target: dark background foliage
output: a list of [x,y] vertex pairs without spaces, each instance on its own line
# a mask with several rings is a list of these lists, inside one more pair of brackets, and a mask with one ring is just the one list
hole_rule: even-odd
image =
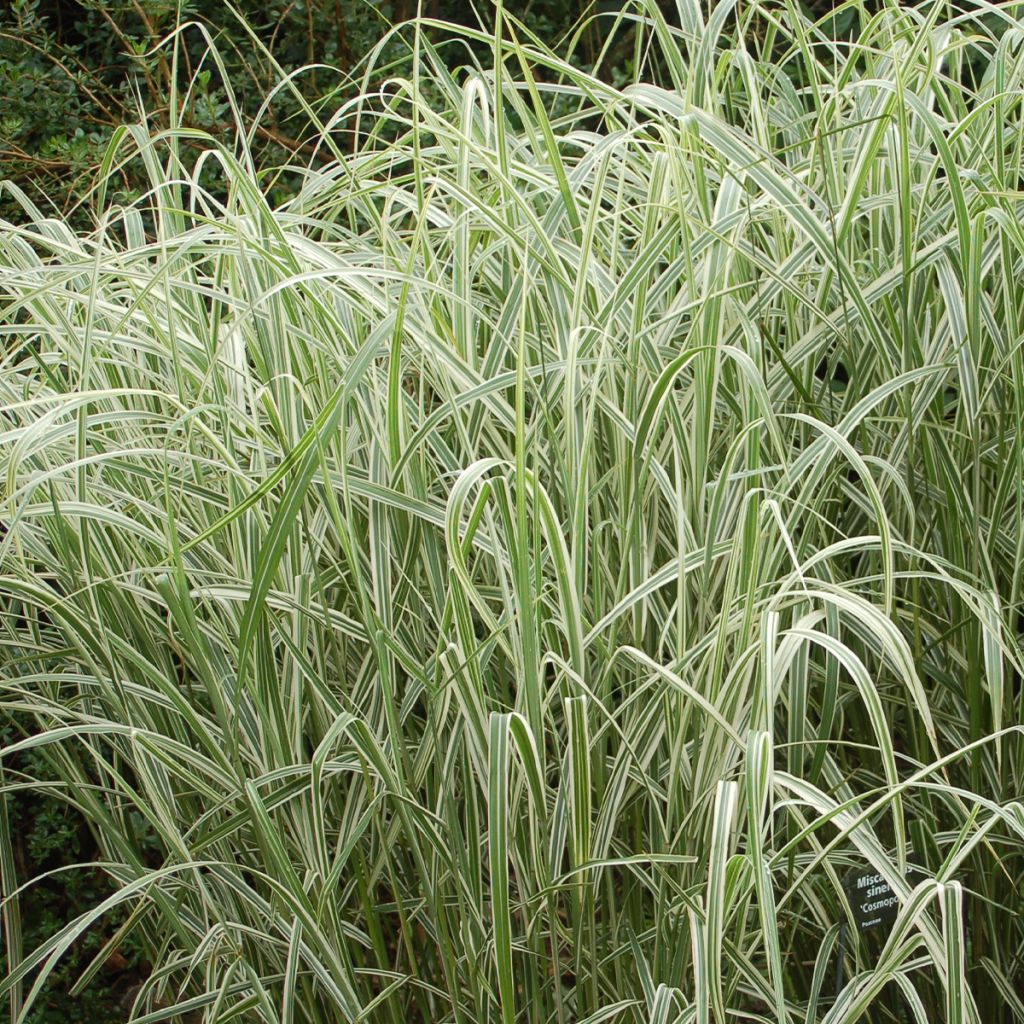
[[[311,63],[329,67],[303,75],[300,86],[308,99],[325,103],[346,85],[346,76],[361,73],[365,57],[389,26],[414,16],[420,3],[425,17],[469,24],[487,23],[493,12],[492,0],[235,0],[235,4],[206,0],[2,0],[0,14],[0,178],[13,181],[44,207],[66,214],[88,193],[115,126],[145,119],[155,128],[168,123],[172,77],[181,89],[197,73],[195,97],[183,113],[184,123],[216,133],[232,131],[231,109],[222,76],[208,56],[208,37],[195,25],[181,35],[180,64],[175,70],[168,47],[158,45],[179,23],[198,22],[215,42],[242,113],[253,113],[280,75],[243,26],[243,20],[286,72]],[[615,15],[628,5],[628,0],[510,0],[505,9],[550,46],[584,26],[572,59],[592,67]],[[309,127],[295,97],[282,92],[257,130],[261,164],[279,164],[301,147]],[[605,75],[626,71],[631,55],[628,32],[619,32],[599,71]],[[835,27],[840,31],[852,29],[857,12],[849,8]],[[830,10],[832,0],[811,0],[818,14]],[[661,0],[670,21],[675,0]],[[452,51],[452,59],[465,60],[465,51]],[[0,199],[0,215],[12,209]]]
[[[234,6],[197,0],[10,0],[9,6],[0,5],[0,162],[3,177],[14,181],[39,202],[49,203],[65,214],[88,189],[113,130],[120,123],[138,121],[143,113],[156,127],[166,122],[173,67],[166,48],[155,45],[179,23],[201,22],[215,40],[241,110],[252,113],[280,76],[243,29],[243,18],[286,71],[308,64],[326,64],[338,72],[316,71],[303,77],[302,89],[311,99],[325,98],[345,81],[391,24],[416,16],[417,0],[238,0]],[[195,26],[182,36],[182,63],[176,75],[180,87],[199,69],[197,101],[189,105],[185,122],[214,132],[231,130],[230,101],[219,71],[205,56],[209,42]],[[526,0],[508,7],[545,41],[556,42],[594,5],[583,0]],[[294,98],[282,96],[258,132],[266,160],[274,161],[301,147],[305,126]],[[474,5],[464,0],[423,0],[423,13],[428,17],[473,24],[487,17],[488,3]],[[583,36],[579,59],[594,58],[599,41],[600,24],[594,24]],[[606,11],[622,4],[601,3]]]

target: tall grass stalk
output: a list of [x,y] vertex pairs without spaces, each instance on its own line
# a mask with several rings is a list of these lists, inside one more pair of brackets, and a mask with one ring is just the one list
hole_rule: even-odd
[[[112,144],[107,167],[138,160],[151,188],[128,206],[96,193],[96,230],[78,235],[31,205],[0,234],[0,703],[22,736],[2,751],[6,793],[55,793],[89,824],[112,895],[38,948],[23,948],[18,911],[32,896],[4,840],[2,866],[11,1020],[25,1020],[53,968],[89,929],[111,938],[80,984],[131,934],[153,968],[131,1007],[132,1020],[327,1024],[349,1021],[557,1024],[1024,1020],[1024,831],[1020,621],[1024,534],[1024,233],[1021,228],[1024,52],[1018,6],[847,7],[860,26],[856,43],[839,42],[791,4],[681,1],[674,28],[651,2],[622,7],[615,32],[635,32],[634,77],[618,88],[550,50],[506,9],[493,34],[422,23],[401,29],[410,57],[383,88],[354,93],[323,126],[318,153],[283,206],[268,206],[245,142],[128,126]],[[894,927],[856,940],[840,881],[853,868],[881,873],[902,900]],[[41,753],[51,773],[30,778],[20,753]],[[467,65],[453,73],[451,49],[465,45]]]

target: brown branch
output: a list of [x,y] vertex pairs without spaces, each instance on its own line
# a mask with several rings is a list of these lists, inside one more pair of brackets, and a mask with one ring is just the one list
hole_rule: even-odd
[[22,162],[30,164],[38,168],[53,171],[70,168],[73,164],[65,159],[56,159],[40,157],[27,152],[14,143],[10,143],[6,148],[0,149],[0,158],[13,158]]
[[255,126],[256,134],[272,142],[293,153],[306,153],[310,155],[317,155],[320,151],[320,147],[311,141],[302,141],[276,129],[269,128],[261,124]]
[[352,55],[348,39],[347,26],[341,7],[340,0],[334,0],[337,40],[339,60],[347,72],[350,68],[352,63]]
[[143,62],[139,59],[139,55],[135,52],[132,41],[103,6],[98,5],[95,9],[109,25],[112,31],[124,46],[126,55],[137,63],[145,80],[151,97],[155,98],[160,95],[160,91],[155,81]]
[[[151,40],[155,43],[159,38],[160,33],[138,0],[131,0],[133,6]],[[162,51],[157,51],[157,58],[165,88],[169,92],[171,85],[171,71],[165,55]]]

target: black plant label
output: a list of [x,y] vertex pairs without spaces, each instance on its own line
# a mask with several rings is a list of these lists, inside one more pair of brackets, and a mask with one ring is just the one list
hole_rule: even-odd
[[899,907],[899,898],[882,875],[869,870],[853,872],[843,880],[843,887],[852,911],[853,918],[858,932],[864,932],[883,927],[890,927],[896,919]]

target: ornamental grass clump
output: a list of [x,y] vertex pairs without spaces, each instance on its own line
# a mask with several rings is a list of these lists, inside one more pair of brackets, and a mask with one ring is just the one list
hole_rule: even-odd
[[[860,25],[849,43],[787,4],[681,3],[672,24],[653,2],[623,6],[611,32],[635,40],[630,80],[619,86],[550,49],[499,7],[492,34],[420,22],[395,30],[409,61],[357,84],[287,171],[297,184],[286,202],[271,207],[245,122],[232,140],[128,125],[112,142],[85,235],[31,205],[0,234],[0,708],[18,734],[1,752],[4,791],[62,799],[87,825],[97,852],[90,864],[110,881],[110,896],[33,948],[22,942],[19,918],[38,883],[18,870],[8,825],[0,843],[11,1017],[26,1021],[49,976],[86,933],[106,936],[79,983],[87,987],[123,942],[140,944],[152,969],[124,1012],[137,1022],[657,1022],[1024,1021],[1024,823],[1020,621],[1024,536],[1024,233],[1021,229],[1024,59],[1019,5],[848,8]],[[850,872],[878,876],[897,899],[895,919],[863,932],[842,886]],[[129,161],[148,175],[148,190],[127,206],[105,187]]]

